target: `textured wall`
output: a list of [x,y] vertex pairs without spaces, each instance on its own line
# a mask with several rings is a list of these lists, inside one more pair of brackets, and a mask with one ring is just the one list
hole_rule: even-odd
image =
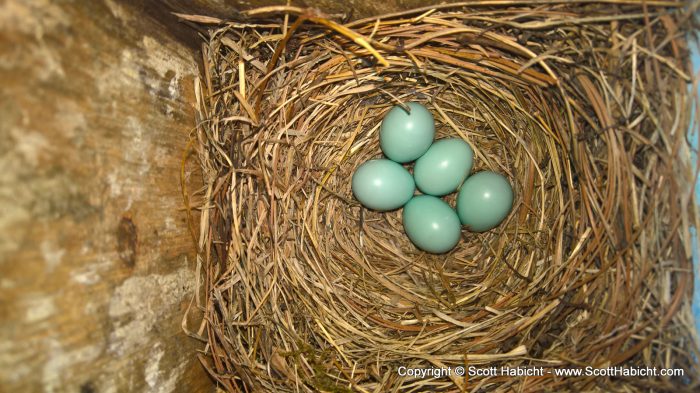
[[93,392],[154,391],[213,391],[212,384],[193,355],[198,343],[182,334],[181,320],[194,286],[194,255],[181,208],[178,172],[189,129],[194,125],[192,80],[198,72],[196,52],[185,37],[195,35],[185,26],[167,25],[135,13],[134,7],[114,1],[57,2],[46,0],[11,0],[0,3],[0,231],[0,391]]

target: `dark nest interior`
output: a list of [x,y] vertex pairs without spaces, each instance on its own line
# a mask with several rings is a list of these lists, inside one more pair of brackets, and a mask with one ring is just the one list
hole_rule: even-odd
[[[192,191],[183,178],[185,203],[192,212],[191,228],[198,249],[199,295],[195,305],[205,314],[200,327],[189,333],[207,343],[199,357],[220,388],[230,391],[331,392],[492,391],[590,391],[694,389],[700,374],[690,312],[693,277],[689,228],[697,223],[692,187],[697,171],[690,164],[691,147],[686,136],[696,98],[688,93],[690,78],[686,34],[692,29],[692,5],[671,1],[546,2],[500,1],[442,5],[347,22],[313,9],[273,6],[245,12],[226,20],[196,15],[178,15],[202,32],[203,72],[195,86],[198,122],[191,136],[189,158],[200,161],[206,187]],[[475,150],[475,171],[489,169],[505,174],[514,186],[515,205],[505,223],[486,233],[463,232],[460,244],[446,255],[432,255],[417,250],[402,232],[401,212],[379,213],[362,208],[352,196],[350,178],[357,165],[381,155],[377,133],[383,116],[392,106],[409,101],[420,101],[434,113],[438,137],[460,137]],[[669,378],[585,377],[573,378],[508,376],[420,378],[399,375],[397,367],[502,366],[578,367],[637,366],[685,368],[685,376]]]

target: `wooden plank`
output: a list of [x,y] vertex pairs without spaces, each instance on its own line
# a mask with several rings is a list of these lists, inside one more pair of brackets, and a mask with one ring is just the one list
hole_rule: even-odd
[[198,71],[194,48],[183,43],[171,29],[195,36],[184,26],[166,28],[162,22],[138,15],[133,8],[120,2],[72,2],[68,5],[46,0],[13,0],[0,3],[0,210],[0,391],[37,392],[213,391],[213,384],[195,357],[200,344],[184,335],[180,326],[184,310],[194,293],[194,254],[182,210],[178,176],[183,149],[194,123],[192,83]]

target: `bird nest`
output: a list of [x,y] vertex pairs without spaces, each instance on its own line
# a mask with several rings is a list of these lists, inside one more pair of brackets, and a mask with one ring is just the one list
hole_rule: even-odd
[[[192,228],[198,250],[201,328],[191,334],[207,342],[199,357],[219,387],[228,391],[341,392],[510,390],[515,391],[616,390],[626,386],[660,389],[691,386],[698,379],[697,346],[689,312],[693,278],[690,227],[697,223],[692,188],[696,173],[690,163],[691,148],[686,138],[694,100],[688,92],[689,72],[685,38],[691,18],[675,1],[605,2],[502,2],[441,5],[343,23],[317,10],[278,6],[250,10],[229,21],[194,15],[178,15],[203,31],[203,74],[195,83],[197,123],[190,145],[202,169],[204,188],[184,192],[188,211],[199,213],[199,229]],[[475,170],[492,170],[506,175],[514,186],[514,208],[502,225],[486,233],[463,232],[460,244],[446,255],[432,255],[418,250],[403,233],[400,211],[380,213],[365,209],[352,197],[350,178],[359,164],[382,155],[377,134],[382,118],[391,107],[410,101],[422,102],[434,114],[437,138],[458,137],[468,142],[475,151]],[[556,377],[551,369],[583,367],[683,367],[684,377]],[[545,367],[544,377],[460,374],[460,370],[480,370],[491,367]],[[421,378],[410,374],[416,369],[429,370]]]

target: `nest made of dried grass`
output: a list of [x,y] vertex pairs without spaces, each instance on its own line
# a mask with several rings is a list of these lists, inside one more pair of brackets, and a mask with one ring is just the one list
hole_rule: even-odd
[[[196,82],[197,126],[191,144],[201,165],[205,187],[185,194],[186,205],[200,212],[199,230],[193,229],[201,274],[197,304],[204,314],[199,331],[189,333],[207,343],[199,357],[219,386],[228,391],[548,391],[692,389],[698,382],[697,347],[689,312],[692,284],[690,227],[697,223],[692,187],[697,171],[690,166],[690,148],[686,135],[695,99],[688,94],[689,72],[685,35],[690,28],[692,7],[673,1],[540,2],[502,1],[442,5],[341,23],[316,10],[277,6],[247,11],[231,21],[192,15],[179,15],[203,29],[203,76]],[[381,155],[376,132],[388,108],[406,101],[421,101],[434,113],[439,137],[461,137],[475,148],[475,170],[490,169],[506,174],[513,184],[517,199],[510,217],[500,227],[483,234],[464,232],[462,242],[447,255],[430,255],[417,250],[403,234],[400,212],[378,213],[363,209],[352,196],[349,178],[360,163]],[[601,367],[618,365],[685,368],[684,378],[576,378],[450,377],[417,379],[397,374],[399,367],[481,366]]]

